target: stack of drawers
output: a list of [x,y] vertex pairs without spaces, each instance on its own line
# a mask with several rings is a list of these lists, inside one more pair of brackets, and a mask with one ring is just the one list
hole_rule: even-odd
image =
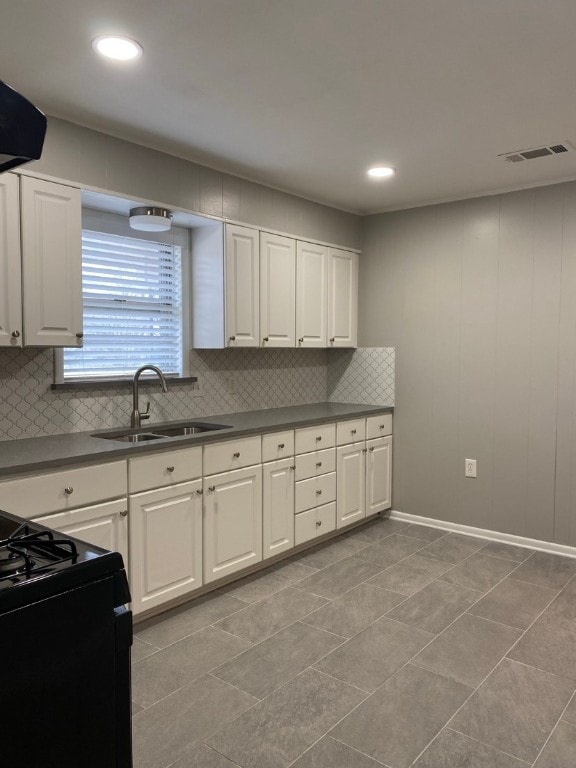
[[295,546],[334,530],[336,525],[336,424],[325,424],[312,427],[297,429],[295,435]]

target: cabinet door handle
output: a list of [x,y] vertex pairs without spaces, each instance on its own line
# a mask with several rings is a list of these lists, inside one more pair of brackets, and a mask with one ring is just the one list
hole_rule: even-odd
[[269,337],[264,337],[263,339],[263,343],[265,343],[269,341]]
[[329,339],[330,343],[334,343],[335,341],[335,337],[333,337]]
[[295,465],[291,465],[293,466],[290,466],[290,470],[293,471],[295,471],[296,468]]
[[19,338],[20,336],[20,332],[17,330],[16,330],[12,332],[11,335],[14,338]]
[[236,340],[236,336],[234,335],[233,335],[229,337],[229,341],[234,341]]
[[77,339],[82,339],[84,334],[81,332],[79,332],[75,334]]
[[128,513],[128,510],[126,509],[124,509],[119,512],[119,513],[121,517],[127,517]]
[[214,492],[215,490],[215,486],[209,486],[208,489],[209,492]]
[[354,435],[358,432],[357,431],[356,429],[352,429],[351,432],[352,435]]
[[203,495],[203,489],[201,488],[199,490],[198,488],[196,492],[199,496]]
[[374,450],[374,447],[370,447],[369,450],[371,452],[375,451]]
[[236,459],[240,457],[240,452],[234,452],[232,457]]
[[322,466],[322,462],[317,462],[316,465],[317,468],[320,468]]
[[279,445],[278,443],[278,449],[283,449],[285,448],[285,444],[284,443],[280,443]]
[[320,489],[316,490],[316,495],[320,496],[321,494],[322,496],[322,491],[323,490]]
[[363,450],[362,448],[362,453],[365,453],[363,454],[367,453],[367,449],[365,447]]
[[322,440],[322,436],[317,436],[316,439],[317,442],[320,442]]
[[74,489],[73,488],[72,486],[68,486],[64,488],[64,491],[66,495],[70,495],[72,494]]
[[320,527],[322,525],[322,521],[316,521],[316,527]]
[[175,468],[173,465],[165,467],[169,473],[170,473],[174,472]]
[[381,429],[385,429],[385,425],[384,424],[380,424],[382,425],[379,425],[380,430]]
[[304,337],[302,337],[298,339],[298,340],[301,345],[304,341]]

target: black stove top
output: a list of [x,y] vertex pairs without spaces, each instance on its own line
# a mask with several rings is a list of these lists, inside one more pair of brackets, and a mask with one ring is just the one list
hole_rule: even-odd
[[[41,525],[27,521],[0,510],[0,612],[41,599],[79,584],[119,571],[123,571],[123,562],[120,553],[107,551],[53,531]],[[129,595],[118,595],[117,606],[130,601]]]

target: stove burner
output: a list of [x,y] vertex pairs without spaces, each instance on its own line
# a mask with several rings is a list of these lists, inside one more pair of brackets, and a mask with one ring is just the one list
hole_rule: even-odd
[[28,571],[34,565],[34,561],[26,554],[12,551],[8,547],[0,549],[0,575],[9,575],[16,574],[23,570]]

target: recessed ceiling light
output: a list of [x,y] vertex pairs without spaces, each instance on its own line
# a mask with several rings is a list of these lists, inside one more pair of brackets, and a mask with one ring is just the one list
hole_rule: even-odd
[[93,40],[92,45],[95,51],[104,56],[116,60],[125,61],[137,58],[142,54],[142,48],[139,43],[129,38],[116,36],[100,36]]
[[377,166],[370,168],[367,172],[368,175],[375,178],[387,178],[395,175],[396,171],[394,168],[387,166]]

